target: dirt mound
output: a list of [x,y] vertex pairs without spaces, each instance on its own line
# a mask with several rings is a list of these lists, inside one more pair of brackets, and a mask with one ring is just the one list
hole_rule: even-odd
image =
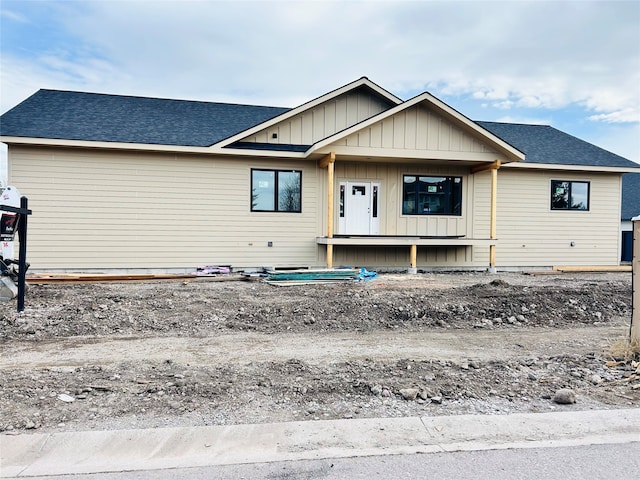
[[[516,274],[427,274],[412,276],[388,275],[367,283],[275,287],[261,282],[211,281],[62,285],[32,285],[28,293],[26,310],[18,316],[12,303],[0,305],[0,343],[17,358],[39,358],[38,362],[3,360],[0,376],[0,430],[33,429],[52,430],[218,424],[357,417],[544,411],[558,407],[550,400],[557,389],[570,388],[577,392],[578,404],[561,408],[603,408],[636,405],[640,401],[637,375],[631,362],[615,361],[602,352],[610,332],[622,332],[631,312],[631,275],[625,274],[531,276]],[[283,356],[267,338],[285,339],[292,357]],[[211,359],[224,345],[228,354]]]

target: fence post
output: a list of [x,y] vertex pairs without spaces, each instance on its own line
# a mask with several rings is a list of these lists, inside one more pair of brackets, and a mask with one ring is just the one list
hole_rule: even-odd
[[640,345],[640,216],[632,218],[633,232],[632,277],[632,317],[630,331],[630,342],[636,342]]
[[26,276],[27,264],[26,260],[27,240],[27,221],[29,213],[28,206],[28,198],[23,196],[20,200],[20,208],[25,213],[21,213],[18,228],[19,243],[18,284],[17,313],[22,312],[24,309],[26,285]]

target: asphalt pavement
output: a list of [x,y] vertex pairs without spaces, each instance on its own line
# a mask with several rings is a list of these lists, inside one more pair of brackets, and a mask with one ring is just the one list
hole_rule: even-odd
[[587,411],[565,411],[503,415],[473,415],[335,420],[244,425],[47,433],[28,433],[17,435],[0,434],[0,478],[13,478],[117,472],[153,471],[214,466],[324,460],[374,456],[532,448],[567,447],[585,445],[630,444],[640,441],[640,408]]

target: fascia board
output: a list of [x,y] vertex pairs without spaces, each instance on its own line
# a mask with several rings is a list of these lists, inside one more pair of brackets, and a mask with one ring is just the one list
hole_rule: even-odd
[[308,151],[309,154],[356,132],[394,115],[421,102],[426,101],[448,116],[465,125],[496,146],[503,152],[513,161],[517,161],[524,160],[525,155],[521,152],[455,110],[442,102],[427,92],[425,92],[407,101],[366,120],[324,139],[313,145]]
[[196,147],[169,145],[128,143],[114,142],[92,141],[42,138],[26,137],[8,137],[2,136],[0,141],[9,145],[13,144],[18,145],[48,146],[78,148],[93,148],[119,150],[132,150],[153,151],[176,152],[203,153],[211,153],[210,147]]
[[616,173],[640,173],[640,165],[637,167],[612,167],[588,165],[574,165],[554,164],[532,163],[510,163],[502,166],[502,168],[532,169],[533,170],[550,170],[573,171],[586,171],[593,172]]
[[311,109],[329,100],[361,86],[365,85],[372,89],[394,103],[401,104],[402,100],[382,88],[365,77],[359,79],[346,85],[307,102],[282,114],[218,142],[210,147],[224,147],[244,138],[301,113]]
[[87,141],[55,139],[17,137],[12,137],[4,136],[0,138],[0,142],[10,145],[30,145],[38,147],[46,146],[68,148],[79,148],[159,152],[201,154],[212,155],[212,154],[223,155],[264,157],[295,158],[305,158],[305,152],[295,152],[277,151],[221,148],[181,146],[153,144],[141,144],[110,142]]

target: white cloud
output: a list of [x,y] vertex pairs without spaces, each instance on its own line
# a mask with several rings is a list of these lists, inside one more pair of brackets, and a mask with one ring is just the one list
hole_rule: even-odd
[[631,108],[627,108],[627,109],[611,112],[610,113],[593,115],[589,116],[588,119],[594,121],[600,121],[608,123],[636,123],[640,122],[640,113],[637,109]]
[[[29,34],[38,35],[50,28],[68,35],[25,57],[20,49],[3,46],[0,107],[4,111],[41,87],[178,98],[294,106],[365,75],[401,97],[408,98],[426,89],[438,97],[465,98],[494,109],[507,110],[513,115],[545,116],[546,111],[583,108],[583,119],[608,125],[612,122],[639,122],[640,110],[640,12],[636,1],[519,1],[515,2],[369,1],[334,2],[328,1],[103,1],[17,2],[2,0],[3,27],[30,25]],[[37,6],[30,9],[18,8],[24,3]],[[45,20],[33,16],[39,11]]]

